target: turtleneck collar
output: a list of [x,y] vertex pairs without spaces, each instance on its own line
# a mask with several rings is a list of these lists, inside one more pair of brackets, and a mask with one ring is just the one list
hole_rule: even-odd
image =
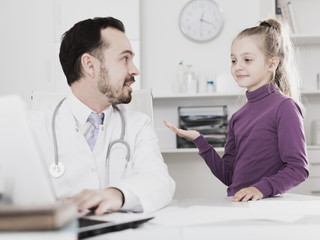
[[251,92],[246,91],[246,96],[248,100],[248,102],[254,102],[259,100],[265,97],[274,92],[277,88],[274,83],[270,82],[271,83],[266,84],[255,90]]

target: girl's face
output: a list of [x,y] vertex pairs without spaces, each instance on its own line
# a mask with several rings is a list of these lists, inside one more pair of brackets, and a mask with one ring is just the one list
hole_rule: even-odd
[[243,37],[234,41],[231,48],[231,72],[233,77],[240,87],[245,87],[249,92],[255,90],[271,81],[273,72],[270,67],[271,61],[265,59],[265,54],[259,46],[260,45],[259,40],[262,41],[259,37]]

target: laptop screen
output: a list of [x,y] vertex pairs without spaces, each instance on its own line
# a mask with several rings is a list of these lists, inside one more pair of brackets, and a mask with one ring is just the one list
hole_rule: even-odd
[[49,174],[41,157],[29,127],[29,122],[27,113],[26,104],[19,96],[14,95],[10,96],[5,96],[0,98],[0,112],[4,113],[0,119],[0,179],[2,184],[1,189],[3,195],[6,201],[16,204],[22,205],[37,204],[51,204],[56,202],[57,200]]

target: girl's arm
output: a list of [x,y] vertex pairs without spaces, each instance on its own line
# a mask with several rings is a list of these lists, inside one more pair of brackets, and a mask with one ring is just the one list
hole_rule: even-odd
[[234,167],[235,151],[234,140],[233,135],[229,129],[228,132],[228,137],[224,156],[221,158],[211,145],[210,145],[200,133],[194,130],[186,130],[180,129],[176,127],[167,121],[164,121],[164,124],[179,136],[187,139],[193,141],[199,150],[199,155],[203,158],[213,174],[223,183],[228,186],[232,183],[233,167]]

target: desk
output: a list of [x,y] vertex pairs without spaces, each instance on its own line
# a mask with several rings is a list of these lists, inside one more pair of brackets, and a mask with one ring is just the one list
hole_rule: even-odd
[[[320,197],[292,194],[286,194],[280,196],[247,203],[232,203],[231,198],[227,197],[220,199],[213,200],[203,199],[195,199],[175,200],[166,208],[155,213],[155,218],[136,229],[130,229],[89,238],[91,240],[179,240],[211,240],[215,239],[232,240],[275,240],[279,239],[284,240],[320,240]],[[62,231],[42,233],[0,233],[0,239],[13,239],[26,240],[43,239],[76,240],[76,229],[75,225],[71,223],[71,227],[72,231]],[[258,211],[263,212],[264,209],[259,208],[260,202],[270,210],[270,214],[261,218],[261,214],[255,215]],[[292,207],[291,203],[295,203],[300,209],[292,210],[300,216],[297,216],[286,211],[287,206]],[[179,224],[174,221],[182,216],[185,217]],[[70,230],[70,226],[66,226],[66,230]],[[256,209],[254,203],[259,203]],[[269,202],[272,206],[267,206]],[[198,224],[194,223],[196,219]]]
[[[230,220],[222,222],[207,223],[199,225],[179,226],[172,226],[155,223],[151,221],[144,224],[140,227],[136,229],[130,229],[119,232],[111,233],[90,238],[90,240],[104,239],[113,240],[122,240],[126,239],[139,240],[148,239],[165,240],[210,240],[214,239],[235,240],[241,239],[248,240],[271,240],[282,239],[299,240],[303,239],[308,240],[320,240],[320,215],[306,215],[292,222],[257,219],[235,220],[233,214],[229,214],[232,209],[235,211],[240,208],[249,214],[252,203],[232,203],[231,198],[227,197],[219,200],[191,199],[181,200],[172,202],[169,207],[187,211],[192,206],[200,206],[216,207],[228,209]],[[259,200],[272,204],[276,208],[282,205],[284,202],[288,203],[296,202],[300,204],[305,204],[307,208],[311,200],[318,205],[316,211],[320,212],[320,197],[316,197],[304,195],[286,194],[281,196]]]

